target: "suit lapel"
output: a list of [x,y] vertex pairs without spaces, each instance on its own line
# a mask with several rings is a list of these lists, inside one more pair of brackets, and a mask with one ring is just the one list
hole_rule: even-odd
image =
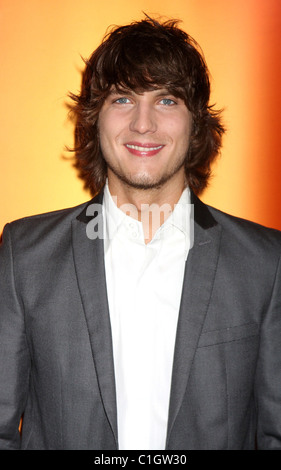
[[169,414],[167,437],[167,446],[172,428],[184,397],[185,392],[194,356],[207,311],[214,281],[218,258],[221,233],[221,228],[213,218],[208,209],[200,200],[193,196],[194,210],[194,245],[190,251],[186,264],[181,303],[178,324],[174,358]]
[[[107,298],[105,272],[104,262],[103,239],[99,238],[93,239],[87,230],[93,231],[94,224],[92,228],[89,222],[93,223],[95,218],[101,222],[101,210],[102,194],[92,200],[78,217],[72,222],[72,229],[74,260],[79,288],[86,318],[94,362],[96,370],[101,396],[105,410],[117,443],[117,418],[115,384],[112,342],[109,312]],[[95,214],[93,212],[93,208],[99,208]],[[90,211],[91,217],[86,216]]]

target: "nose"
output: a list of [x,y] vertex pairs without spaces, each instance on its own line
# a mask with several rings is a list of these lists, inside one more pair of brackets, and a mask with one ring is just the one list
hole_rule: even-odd
[[157,130],[157,126],[156,119],[153,108],[147,103],[140,102],[133,108],[132,115],[130,125],[130,130],[137,133],[141,134],[152,133]]

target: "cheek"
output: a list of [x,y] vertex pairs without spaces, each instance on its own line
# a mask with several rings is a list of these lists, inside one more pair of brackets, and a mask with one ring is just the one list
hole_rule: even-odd
[[110,147],[114,139],[114,137],[112,134],[111,127],[108,125],[107,120],[103,119],[100,119],[99,122],[99,137],[100,145],[102,149],[108,147]]
[[192,127],[192,117],[190,114],[186,115],[186,113],[181,113],[181,114],[173,116],[173,118],[168,124],[167,128],[167,132],[173,139],[175,143],[182,145],[186,145],[189,143]]
[[105,114],[100,116],[99,121],[99,134],[100,144],[103,145],[112,146],[119,141],[123,131],[124,126],[120,126],[121,120],[113,116],[108,116],[105,112]]
[[188,147],[190,142],[191,130],[190,126],[180,126],[182,127],[178,127],[174,130],[173,137],[175,145],[182,148]]

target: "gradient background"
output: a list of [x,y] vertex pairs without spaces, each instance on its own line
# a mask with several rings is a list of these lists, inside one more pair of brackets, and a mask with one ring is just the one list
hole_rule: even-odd
[[232,214],[269,226],[281,229],[281,168],[280,151],[281,129],[280,120],[281,98],[281,0],[121,0],[102,2],[94,0],[0,0],[1,119],[0,232],[6,222],[25,216],[80,204],[89,198],[70,163],[62,158],[65,145],[73,145],[73,128],[67,117],[66,100],[67,93],[79,91],[83,63],[80,56],[88,57],[99,44],[108,26],[124,24],[143,17],[142,10],[151,15],[181,18],[184,29],[198,41],[204,52],[212,77],[212,101],[220,108],[225,108],[224,121],[228,129],[221,156],[214,168],[214,176],[202,200]]

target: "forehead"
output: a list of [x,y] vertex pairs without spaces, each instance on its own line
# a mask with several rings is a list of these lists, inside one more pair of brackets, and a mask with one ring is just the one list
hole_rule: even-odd
[[126,88],[121,86],[112,86],[109,92],[109,95],[127,94],[134,95],[142,96],[143,95],[156,96],[164,94],[167,95],[167,94],[171,94],[167,88],[163,87],[156,88],[150,89],[142,89],[144,90]]

